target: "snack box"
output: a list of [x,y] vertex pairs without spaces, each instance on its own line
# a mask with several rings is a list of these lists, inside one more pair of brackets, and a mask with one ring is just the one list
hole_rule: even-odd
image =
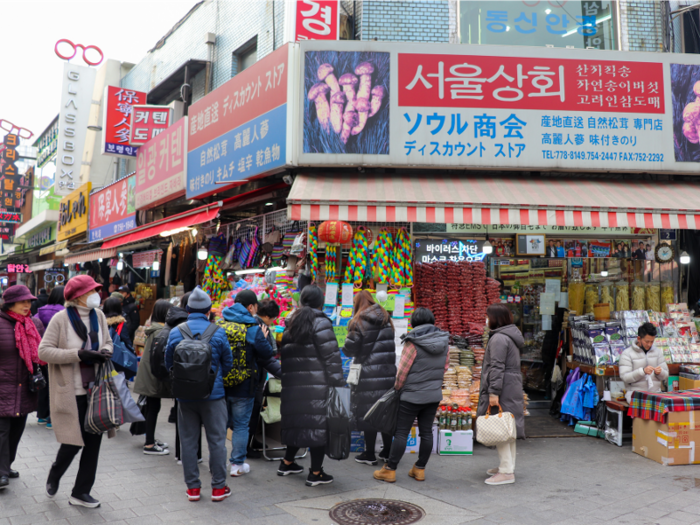
[[473,431],[471,430],[463,431],[439,430],[438,454],[443,455],[473,455]]

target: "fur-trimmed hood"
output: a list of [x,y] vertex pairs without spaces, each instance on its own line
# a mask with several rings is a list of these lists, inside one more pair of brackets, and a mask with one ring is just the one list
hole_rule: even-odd
[[127,323],[126,319],[122,316],[111,316],[113,317],[108,317],[106,318],[108,326],[113,326],[118,325],[122,323]]

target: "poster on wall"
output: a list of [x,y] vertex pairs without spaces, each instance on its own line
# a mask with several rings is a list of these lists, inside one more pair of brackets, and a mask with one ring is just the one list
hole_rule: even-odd
[[309,41],[300,43],[302,117],[297,124],[299,166],[394,166],[444,168],[475,167],[528,170],[643,172],[698,172],[696,162],[700,161],[700,86],[700,66],[691,55],[543,48],[534,57],[528,47],[339,41],[335,42]]

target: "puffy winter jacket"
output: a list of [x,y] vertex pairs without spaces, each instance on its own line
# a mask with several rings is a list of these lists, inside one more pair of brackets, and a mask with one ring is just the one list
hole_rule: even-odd
[[291,447],[312,447],[325,446],[327,439],[327,410],[329,391],[329,386],[345,386],[339,349],[331,322],[323,312],[315,311],[312,340],[304,342],[292,341],[289,331],[285,331],[281,344],[282,384],[281,400],[282,430],[282,442]]
[[38,319],[41,321],[45,328],[47,328],[50,321],[55,314],[65,309],[63,305],[55,304],[49,304],[39,308],[37,314]]
[[[28,380],[29,371],[25,363],[20,357],[15,338],[14,329],[16,321],[6,313],[0,311],[0,417],[15,417],[28,414],[36,410],[38,398],[36,393],[30,392]],[[43,324],[37,318],[32,318],[41,336],[43,336],[44,330]]]
[[394,338],[394,330],[390,322],[384,323],[384,312],[380,306],[375,304],[362,312],[347,337],[343,351],[346,356],[354,358],[354,362],[362,365],[359,383],[353,390],[352,402],[353,406],[353,412],[357,419],[359,430],[364,431],[373,430],[364,424],[362,418],[380,397],[394,386],[397,371],[396,364],[396,352]]
[[[669,372],[665,359],[661,350],[653,346],[650,351],[646,353],[634,343],[620,355],[619,368],[620,377],[625,382],[626,395],[628,402],[631,402],[631,396],[633,391],[661,392],[663,381],[668,380]],[[662,367],[662,372],[658,375],[654,373],[651,374],[652,388],[649,387],[644,370],[647,366],[658,367]]]
[[[214,401],[225,397],[225,393],[223,383],[223,377],[229,373],[232,367],[232,354],[228,339],[223,329],[219,328],[214,334],[210,341],[210,345],[212,350],[211,367],[214,372],[218,370],[213,389],[207,400]],[[184,339],[178,326],[170,331],[165,356],[165,363],[168,370],[172,368],[174,351],[177,345]],[[208,321],[208,315],[200,313],[191,313],[186,321],[193,335],[203,334],[211,323]],[[189,400],[177,398],[181,402],[186,402]]]

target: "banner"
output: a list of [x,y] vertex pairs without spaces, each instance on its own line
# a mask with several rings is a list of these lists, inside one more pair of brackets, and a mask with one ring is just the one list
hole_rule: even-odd
[[[308,42],[300,42],[303,84],[298,96],[303,115],[297,124],[300,166],[391,166],[445,168],[490,168],[528,170],[697,173],[700,160],[700,101],[693,88],[700,79],[700,67],[696,58],[690,55],[542,48],[534,58],[530,47],[366,42]],[[330,67],[339,85],[326,89],[319,80]]]
[[135,186],[136,175],[132,175],[90,195],[90,203],[89,242],[98,241],[121,233],[136,227]]

